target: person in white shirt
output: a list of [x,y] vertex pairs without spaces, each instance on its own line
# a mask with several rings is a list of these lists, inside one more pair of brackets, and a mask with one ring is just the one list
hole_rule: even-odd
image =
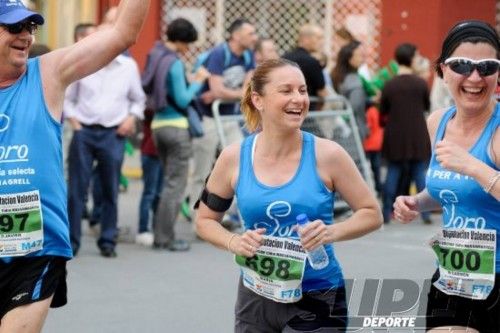
[[117,232],[117,204],[119,188],[119,177],[123,159],[125,138],[133,134],[135,130],[135,122],[136,118],[142,119],[145,106],[145,95],[142,89],[138,67],[133,59],[123,55],[119,55],[106,66],[97,72],[69,86],[67,92],[64,106],[65,114],[74,131],[69,150],[68,187],[68,210],[70,226],[70,237],[74,255],[76,255],[80,247],[81,229],[81,219],[84,206],[83,198],[87,193],[92,172],[92,166],[97,160],[97,170],[102,191],[101,214],[100,218],[101,232],[97,242],[102,256],[107,257],[116,257],[115,247],[116,243],[115,239]]

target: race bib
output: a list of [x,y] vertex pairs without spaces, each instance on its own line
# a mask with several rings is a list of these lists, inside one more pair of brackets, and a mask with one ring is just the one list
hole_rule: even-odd
[[43,249],[43,221],[41,207],[40,195],[38,190],[35,191],[25,192],[16,194],[0,195],[0,257],[23,256],[35,251]]
[[283,238],[268,236],[264,236],[263,244],[257,251],[255,256],[251,258],[235,255],[235,261],[241,268],[243,285],[257,294],[277,302],[286,303],[298,302],[302,297],[302,282],[305,266],[306,254],[298,240],[287,239]]
[[486,299],[493,288],[495,280],[496,236],[496,230],[474,229],[443,229],[436,235],[431,240],[430,244],[438,259],[440,278],[433,284],[436,288],[448,295],[455,295],[471,299],[480,300]]

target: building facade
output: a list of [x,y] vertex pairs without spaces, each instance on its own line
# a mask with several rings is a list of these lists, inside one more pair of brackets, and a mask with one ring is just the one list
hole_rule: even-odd
[[[417,45],[423,55],[433,60],[438,56],[441,41],[450,27],[459,20],[471,18],[481,19],[498,26],[500,9],[500,0],[483,0],[479,1],[457,0],[293,0],[152,0],[152,7],[138,42],[130,51],[143,69],[148,50],[157,38],[163,35],[169,21],[181,16],[191,20],[196,26],[199,32],[199,38],[187,60],[192,60],[200,51],[208,48],[224,39],[224,31],[234,18],[245,17],[254,22],[260,35],[275,39],[281,52],[285,52],[295,44],[297,30],[303,23],[314,22],[325,28],[324,51],[333,67],[340,43],[334,32],[340,28],[345,27],[364,43],[368,65],[374,69],[384,65],[391,59],[395,47],[401,42],[410,42]],[[73,27],[79,22],[98,22],[108,8],[118,4],[120,0],[26,0],[47,18],[47,25],[37,33],[36,40],[53,48],[70,45],[73,41]]]

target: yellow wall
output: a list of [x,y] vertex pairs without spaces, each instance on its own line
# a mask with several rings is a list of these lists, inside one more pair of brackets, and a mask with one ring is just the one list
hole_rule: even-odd
[[44,25],[39,30],[36,35],[37,42],[46,44],[52,49],[63,47],[73,43],[73,30],[76,24],[84,22],[96,22],[98,0],[35,0],[36,10],[42,14],[46,21]]

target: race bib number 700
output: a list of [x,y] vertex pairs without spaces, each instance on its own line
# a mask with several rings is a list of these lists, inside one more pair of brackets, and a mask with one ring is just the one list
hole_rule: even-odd
[[438,258],[440,278],[433,284],[436,288],[449,295],[455,295],[471,299],[483,300],[487,298],[493,288],[495,280],[496,240],[496,234],[495,230],[462,229],[442,229],[440,233],[432,238],[431,246]]

